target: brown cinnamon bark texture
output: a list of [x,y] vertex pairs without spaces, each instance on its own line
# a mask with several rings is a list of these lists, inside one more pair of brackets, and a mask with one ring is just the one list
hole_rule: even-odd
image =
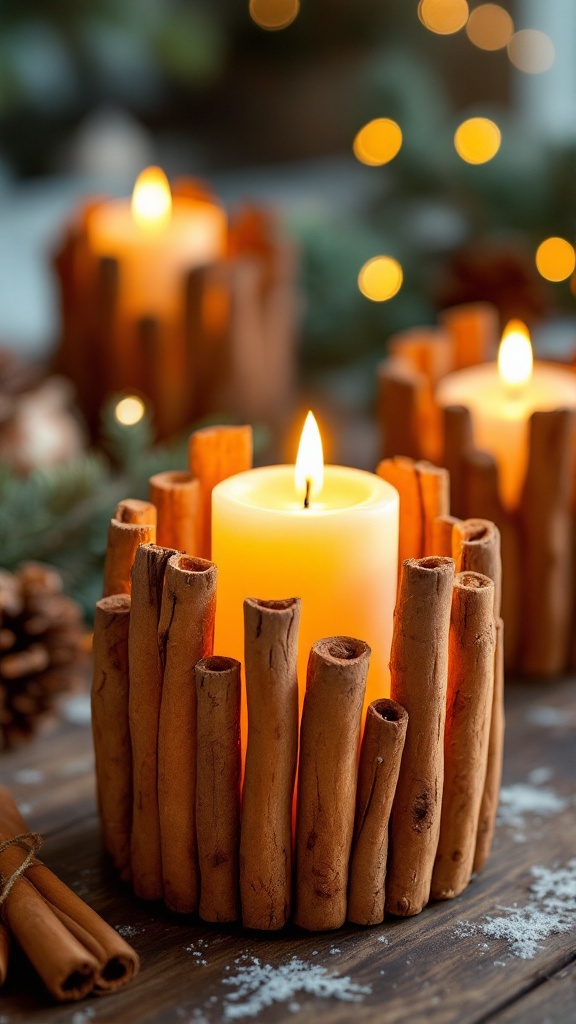
[[193,476],[199,479],[200,495],[198,554],[206,558],[211,558],[211,496],[213,488],[218,483],[230,476],[250,469],[252,465],[252,430],[249,425],[243,426],[215,426],[202,428],[192,433],[189,443],[189,468]]
[[428,462],[419,461],[415,464],[415,468],[420,491],[420,503],[422,511],[423,531],[423,539],[422,556],[434,555],[433,534],[433,526],[435,519],[439,516],[448,515],[450,510],[450,478],[447,470],[433,465]]
[[158,740],[158,803],[159,807],[164,901],[171,910],[182,913],[193,913],[198,908],[199,880],[196,835],[196,782],[197,750],[195,666],[199,660],[212,654],[213,647],[217,570],[213,562],[178,554],[170,558],[167,564],[159,627],[159,643],[164,672]]
[[196,824],[200,878],[199,914],[206,922],[227,922],[237,920],[239,912],[240,780],[241,776],[240,731],[241,665],[233,658],[214,656],[200,660],[195,667],[197,706],[197,757]]
[[498,807],[502,773],[505,722],[504,701],[504,622],[499,618],[496,622],[496,641],[494,687],[492,706],[486,775],[480,808],[473,871],[478,872],[483,868],[489,856],[492,844]]
[[448,899],[459,895],[467,885],[472,874],[481,802],[486,776],[494,681],[495,646],[494,605],[494,583],[486,576],[473,572],[461,572],[455,576],[450,629],[448,693],[444,745],[445,772],[440,833],[432,881],[431,894],[434,899]]
[[439,832],[444,772],[443,743],[448,672],[448,642],[455,562],[451,558],[428,557],[405,562],[395,611],[391,656],[391,696],[406,709],[409,717],[405,745],[391,818],[391,836],[386,889],[386,911],[399,916],[409,916],[419,913],[428,901]]
[[528,467],[520,507],[523,563],[522,612],[523,616],[521,666],[525,673],[550,675],[560,672],[568,662],[570,633],[572,562],[572,511],[571,506],[574,451],[574,414],[566,410],[553,410],[546,412],[534,412],[530,422],[530,449]]
[[103,593],[104,597],[116,594],[131,594],[131,573],[137,548],[143,544],[154,543],[156,539],[156,525],[122,522],[114,518],[110,523],[104,569],[104,582]]
[[98,802],[103,842],[123,880],[130,879],[130,844],[132,813],[132,756],[129,723],[129,691],[128,640],[131,599],[129,595],[114,595],[97,601],[95,617],[93,648],[94,666],[91,696],[92,722]]
[[494,616],[499,619],[501,613],[502,567],[500,544],[500,533],[494,523],[483,519],[468,519],[456,524],[453,531],[453,546],[452,553],[457,573],[466,571],[481,573],[494,582]]
[[434,521],[432,527],[432,538],[433,554],[442,557],[452,557],[453,547],[453,532],[455,525],[461,521],[457,518],[450,515],[440,515]]
[[417,372],[397,359],[385,359],[378,368],[378,418],[381,426],[382,440],[382,452],[385,457],[401,455],[416,459],[422,454],[419,433],[419,414],[426,394],[427,382],[424,374]]
[[348,872],[354,825],[358,754],[363,703],[371,650],[365,642],[349,637],[333,637],[318,641],[312,648],[308,664],[306,692],[301,725],[296,843],[296,900],[295,923],[308,931],[323,931],[341,927],[346,919]]
[[248,715],[248,736],[243,790],[240,856],[240,890],[244,927],[273,930],[283,927],[290,913],[292,892],[292,809],[298,747],[298,681],[297,676],[298,636],[301,608],[300,598],[275,601],[248,599],[244,602],[245,666]]
[[136,895],[147,900],[161,899],[163,894],[158,795],[158,777],[157,764],[159,724],[163,674],[158,639],[158,628],[166,564],[175,551],[150,544],[139,546],[136,552],[132,577],[132,598],[129,631],[129,719],[133,768],[133,805],[131,847],[132,880]]
[[420,488],[414,461],[408,457],[399,456],[383,460],[377,465],[376,473],[398,490],[400,498],[399,523],[399,573],[405,558],[421,558],[423,546],[423,539],[424,535]]
[[199,508],[200,494],[200,482],[188,472],[167,471],[152,476],[149,481],[150,497],[157,509],[158,520],[157,533],[157,543],[186,553],[193,556],[198,553]]
[[151,502],[138,499],[132,499],[128,498],[121,501],[117,506],[114,518],[120,522],[143,525],[157,526],[157,509]]
[[448,331],[452,339],[453,369],[457,370],[485,362],[494,356],[498,339],[499,323],[499,316],[495,307],[487,302],[474,302],[459,305],[443,310],[439,315],[440,324]]
[[384,918],[386,861],[387,863],[389,820],[398,778],[408,719],[406,710],[392,700],[382,699],[374,702],[368,707],[360,757],[353,848],[351,860],[347,916],[349,921],[364,925],[380,924]]
[[474,446],[472,424],[469,409],[463,406],[451,406],[444,409],[443,418],[444,445],[442,462],[448,471],[450,476],[451,508],[458,517],[468,515],[467,498],[466,464]]

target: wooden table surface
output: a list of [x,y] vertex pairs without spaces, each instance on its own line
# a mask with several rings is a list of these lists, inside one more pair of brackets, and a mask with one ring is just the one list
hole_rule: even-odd
[[277,968],[294,957],[369,989],[357,1003],[300,993],[244,1019],[282,1024],[289,1021],[325,1024],[372,1021],[441,1024],[565,1024],[576,1019],[576,917],[573,931],[547,936],[532,959],[515,956],[505,939],[463,933],[462,920],[481,927],[486,915],[499,914],[497,906],[525,905],[530,901],[531,867],[563,867],[576,855],[576,680],[558,682],[508,687],[507,735],[504,785],[513,799],[517,783],[555,794],[546,817],[518,808],[521,820],[499,824],[491,860],[484,871],[458,900],[431,906],[416,918],[392,921],[368,930],[350,927],[333,934],[308,936],[292,932],[272,937],[204,926],[191,919],[178,920],[160,908],[138,903],[118,884],[101,850],[94,802],[91,739],[88,726],[66,723],[26,748],[0,757],[0,781],[11,788],[31,827],[45,835],[43,860],[111,923],[125,933],[142,957],[141,973],[134,983],[115,996],[59,1006],[52,1005],[25,964],[16,964],[0,1000],[0,1024],[149,1024],[216,1024],[242,1012],[242,1005],[230,1002],[231,986],[222,983],[256,958]]

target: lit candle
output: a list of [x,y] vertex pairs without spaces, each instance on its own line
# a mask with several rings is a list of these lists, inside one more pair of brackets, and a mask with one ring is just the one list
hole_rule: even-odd
[[203,197],[172,196],[167,178],[159,167],[151,167],[141,173],[135,184],[132,199],[117,199],[99,203],[89,213],[87,226],[90,248],[98,256],[118,259],[120,267],[120,283],[119,304],[122,314],[136,318],[148,316],[176,318],[182,314],[184,295],[184,275],[190,269],[210,262],[222,256],[225,250],[226,220],[224,211],[213,201]]
[[498,362],[478,365],[449,375],[439,383],[436,394],[440,407],[460,405],[470,410],[475,447],[493,455],[498,466],[500,495],[504,505],[512,510],[518,505],[527,467],[529,432],[529,419],[533,412],[563,408],[576,409],[576,377],[568,371],[550,364],[534,363],[528,330],[521,321],[511,321],[504,331],[498,355]]
[[212,556],[219,569],[215,651],[243,660],[243,600],[248,597],[279,599],[296,596],[302,599],[299,653],[300,706],[303,699],[309,650],[315,641],[330,635],[349,635],[368,642],[372,651],[365,704],[389,694],[389,660],[397,575],[399,498],[396,490],[374,474],[347,467],[323,466],[321,439],[314,418],[309,414],[301,441],[296,467],[287,465],[259,468],[230,477],[216,486],[212,495]]

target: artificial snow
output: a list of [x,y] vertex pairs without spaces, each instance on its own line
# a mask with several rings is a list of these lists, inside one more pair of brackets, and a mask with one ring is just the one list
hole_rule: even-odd
[[277,967],[263,963],[256,957],[248,964],[240,966],[236,974],[222,979],[222,984],[232,987],[236,990],[226,995],[224,1002],[224,1020],[238,1020],[255,1016],[265,1008],[275,1003],[291,1002],[291,1012],[297,1013],[301,1006],[293,998],[299,993],[305,993],[317,998],[333,998],[348,1002],[359,1002],[372,991],[371,987],[353,983],[350,978],[329,973],[326,968],[308,963],[294,956],[289,961]]

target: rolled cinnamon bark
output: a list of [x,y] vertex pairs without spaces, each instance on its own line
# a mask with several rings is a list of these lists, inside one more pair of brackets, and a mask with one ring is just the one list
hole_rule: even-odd
[[421,498],[419,481],[413,459],[401,456],[396,457],[382,460],[376,468],[376,473],[398,490],[400,498],[399,523],[399,573],[403,562],[407,558],[418,558],[422,556],[424,528],[421,505]]
[[575,413],[560,409],[533,413],[530,423],[530,454],[520,509],[523,559],[521,668],[528,674],[553,675],[564,669],[568,661],[570,630],[572,567],[572,499]]
[[396,358],[387,358],[378,366],[378,418],[380,423],[382,439],[382,452],[385,457],[401,455],[416,459],[421,457],[422,452],[419,431],[420,411],[424,403],[428,385],[425,375],[416,371],[405,362]]
[[195,667],[197,706],[197,759],[196,824],[200,878],[199,915],[207,922],[229,922],[239,917],[240,781],[241,775],[240,738],[240,706],[241,688],[240,663],[234,659],[216,656],[202,659]]
[[468,884],[472,873],[480,808],[486,775],[494,683],[495,647],[494,602],[494,583],[486,576],[473,572],[462,572],[455,575],[450,628],[448,689],[444,747],[445,770],[440,833],[432,879],[431,894],[434,899],[448,899],[459,895]]
[[297,673],[298,639],[301,605],[299,597],[278,601],[244,600],[245,664],[248,717],[247,749],[243,790],[240,855],[240,892],[244,927],[268,930],[283,928],[290,913],[292,891],[292,807],[298,747],[298,682]]
[[341,927],[346,919],[348,872],[353,833],[360,729],[370,649],[365,642],[348,637],[331,637],[317,642],[312,647],[308,664],[307,681],[301,727],[296,842],[296,900],[295,923],[308,931],[323,931]]
[[385,881],[388,846],[388,831],[390,815],[398,778],[408,719],[406,710],[392,700],[380,699],[372,703],[368,708],[360,758],[353,847],[351,860],[347,917],[349,921],[364,925],[380,924],[384,919],[385,901]]
[[391,657],[391,696],[406,709],[409,717],[405,745],[391,818],[391,834],[386,891],[386,911],[399,916],[409,916],[419,913],[428,901],[439,832],[444,771],[443,745],[448,669],[448,640],[455,563],[450,558],[428,557],[418,560],[408,560],[404,564],[399,595],[395,610]]
[[443,417],[444,425],[444,445],[442,462],[450,474],[450,486],[451,506],[456,516],[464,516],[470,513],[467,504],[466,462],[474,449],[472,422],[469,410],[463,406],[451,406],[445,408]]
[[433,532],[433,526],[435,519],[439,516],[448,515],[450,510],[450,478],[447,470],[433,465],[428,462],[421,461],[414,464],[420,491],[420,502],[422,511],[423,529],[423,541],[422,556],[434,555]]
[[495,354],[498,336],[499,320],[498,310],[489,302],[473,302],[458,305],[441,311],[439,315],[440,324],[448,331],[452,339],[453,369],[456,370],[486,362]]
[[432,538],[433,554],[442,557],[452,557],[453,547],[453,532],[455,525],[461,522],[457,517],[449,515],[443,515],[436,517],[432,525]]
[[197,762],[196,693],[194,669],[199,660],[212,654],[213,646],[217,569],[213,562],[176,553],[167,563],[159,627],[159,640],[164,673],[158,740],[158,802],[159,808],[164,901],[171,910],[181,913],[192,913],[198,908],[199,880],[196,835],[196,774]]
[[142,525],[157,526],[157,509],[151,502],[138,499],[132,499],[128,498],[121,501],[117,506],[114,518],[120,522]]
[[158,516],[157,543],[186,553],[193,556],[197,554],[198,547],[200,484],[189,472],[167,471],[151,476],[149,483],[151,500],[156,507]]
[[132,576],[132,598],[129,631],[129,721],[132,750],[133,776],[133,804],[131,846],[132,881],[136,895],[143,899],[152,900],[161,899],[163,894],[158,795],[158,737],[163,673],[158,640],[158,628],[166,565],[174,551],[151,544],[139,546],[136,552]]
[[[93,990],[100,994],[114,991],[128,983],[138,973],[139,959],[136,953],[114,929],[86,904],[39,860],[35,858],[26,870],[25,877],[43,898],[59,920],[76,940],[98,961],[98,969]],[[28,829],[8,791],[0,786],[0,829],[3,833],[15,835],[26,833]]]
[[250,469],[252,465],[252,430],[249,425],[243,426],[213,426],[200,429],[192,433],[189,443],[189,466],[191,474],[198,478],[200,490],[198,554],[206,558],[211,558],[211,496],[214,486],[231,475]]
[[137,548],[143,544],[155,543],[156,537],[156,525],[125,522],[113,518],[110,523],[104,569],[104,578],[103,597],[115,594],[131,594],[131,573]]
[[501,613],[502,567],[500,544],[500,532],[493,522],[483,519],[467,519],[456,524],[453,531],[453,544],[452,553],[457,573],[466,571],[483,574],[494,582],[494,616],[499,619]]
[[473,868],[473,872],[478,872],[484,867],[491,850],[497,814],[502,774],[505,723],[504,700],[504,623],[501,618],[496,620],[496,639],[494,683],[486,775],[480,808]]
[[91,696],[92,722],[98,802],[103,841],[124,881],[130,879],[130,844],[132,813],[132,756],[129,723],[129,691],[128,640],[131,599],[129,595],[114,595],[97,601],[94,625],[94,666]]

